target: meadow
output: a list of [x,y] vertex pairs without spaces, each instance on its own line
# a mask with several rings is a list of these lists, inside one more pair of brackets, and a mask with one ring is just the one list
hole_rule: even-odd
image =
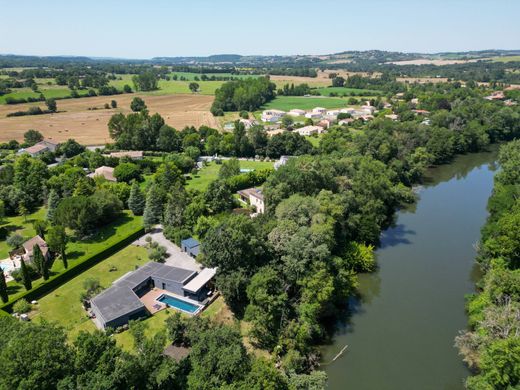
[[318,97],[314,96],[310,97],[281,96],[279,96],[262,107],[262,110],[271,109],[276,109],[285,111],[289,111],[292,109],[310,110],[316,107],[322,107],[328,109],[346,107],[347,103],[345,99],[338,98]]
[[317,88],[316,91],[320,93],[321,96],[329,96],[331,92],[340,96],[374,96],[381,95],[381,91],[372,90],[366,89],[361,89],[342,87],[327,87],[323,88]]
[[[196,174],[192,175],[192,179],[187,181],[186,186],[187,188],[196,190],[203,191],[207,188],[210,183],[218,178],[218,175],[221,165],[214,162],[212,162],[204,167]],[[265,161],[255,161],[239,160],[241,170],[242,169],[252,169],[257,170],[273,168],[274,164],[273,162]]]

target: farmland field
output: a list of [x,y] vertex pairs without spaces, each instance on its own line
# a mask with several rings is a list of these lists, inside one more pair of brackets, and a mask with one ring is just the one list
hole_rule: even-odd
[[293,109],[299,109],[308,110],[318,106],[329,109],[336,108],[341,108],[347,106],[347,101],[343,99],[339,98],[317,97],[302,97],[284,96],[276,97],[276,98],[262,107],[263,110],[268,109],[276,109],[286,111]]
[[520,55],[516,56],[504,56],[496,57],[492,58],[492,61],[495,62],[509,62],[520,61]]
[[[22,140],[24,132],[31,128],[39,131],[46,137],[60,142],[72,138],[85,145],[103,144],[112,141],[109,136],[107,124],[111,116],[116,112],[130,113],[130,102],[136,96],[143,97],[151,114],[159,112],[170,126],[180,129],[188,125],[196,126],[207,125],[215,128],[219,128],[219,121],[208,112],[214,97],[195,94],[183,95],[166,95],[160,96],[136,94],[124,94],[124,95],[89,97],[90,98],[58,100],[58,113],[33,116],[6,117],[7,113],[20,110],[25,110],[31,106],[44,106],[44,102],[14,105],[0,105],[0,142],[5,142],[13,139]],[[118,109],[103,109],[104,103],[110,103],[111,100],[116,100],[118,104]],[[98,110],[87,110],[96,106]]]

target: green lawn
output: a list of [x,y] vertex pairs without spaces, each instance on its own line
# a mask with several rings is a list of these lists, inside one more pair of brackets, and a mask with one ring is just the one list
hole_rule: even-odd
[[[125,211],[123,215],[112,223],[101,228],[89,238],[81,241],[72,238],[67,247],[67,253],[69,265],[69,269],[77,264],[86,260],[92,256],[105,250],[120,242],[139,231],[142,227],[142,217],[133,216],[131,212]],[[26,291],[22,285],[12,280],[8,285],[9,298],[11,302],[21,297]],[[57,261],[52,265],[51,272],[51,279],[47,282],[52,282],[53,278],[65,270],[61,261]],[[43,279],[40,278],[33,281],[32,285],[33,289],[44,283]]]
[[340,96],[344,95],[349,96],[369,96],[380,95],[381,91],[372,90],[366,89],[361,89],[342,87],[327,87],[325,88],[321,88],[315,89],[323,96],[329,96],[330,93],[335,93]]
[[[27,239],[31,238],[35,236],[35,232],[33,228],[32,223],[34,220],[43,219],[45,218],[45,208],[41,208],[36,211],[25,218],[22,216],[6,217],[0,220],[0,228],[4,228],[7,230],[8,234],[17,233],[21,235]],[[0,240],[0,259],[2,260],[8,257],[8,253],[11,249],[7,244],[6,240]]]
[[318,147],[321,139],[321,134],[317,136],[308,136],[304,137],[315,147]]
[[[203,191],[207,188],[210,183],[218,178],[218,175],[221,165],[212,162],[207,166],[201,169],[192,179],[187,181],[187,188],[196,190]],[[240,168],[243,169],[256,169],[256,170],[273,168],[274,164],[273,162],[249,161],[240,161]]]
[[308,110],[317,107],[322,107],[328,109],[346,107],[347,101],[343,99],[339,98],[315,97],[303,97],[283,96],[279,96],[262,107],[262,110],[271,109],[276,109],[285,111],[289,111],[292,109],[299,109]]
[[[126,273],[135,269],[135,267],[145,264],[148,260],[147,252],[145,248],[130,245],[122,250],[87,270],[50,293],[39,300],[36,311],[32,314],[33,320],[38,321],[45,320],[57,323],[65,328],[69,335],[71,342],[81,330],[91,331],[95,329],[95,325],[87,316],[81,305],[80,296],[84,290],[83,285],[84,281],[89,278],[94,278],[99,280],[102,287],[106,288],[110,287],[111,283]],[[109,271],[114,266],[115,270]]]

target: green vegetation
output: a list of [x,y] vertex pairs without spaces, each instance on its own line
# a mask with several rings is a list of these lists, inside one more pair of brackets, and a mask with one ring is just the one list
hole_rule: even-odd
[[12,281],[8,283],[9,299],[9,303],[2,306],[2,308],[25,296],[35,299],[42,295],[54,286],[60,285],[66,281],[69,275],[73,276],[97,262],[104,259],[103,254],[108,253],[115,248],[119,250],[118,246],[142,231],[142,221],[141,217],[135,217],[126,212],[122,216],[115,221],[97,230],[97,232],[87,239],[81,240],[73,237],[67,246],[67,251],[69,267],[66,271],[63,262],[54,262],[50,270],[50,277],[48,281],[41,279],[34,280],[32,284],[32,290],[26,292],[21,282]]
[[348,101],[337,98],[305,97],[291,96],[279,96],[270,102],[265,104],[260,108],[263,110],[272,109],[276,109],[285,111],[289,111],[296,108],[304,110],[308,110],[317,107],[322,107],[327,109],[340,108],[346,107]]
[[[195,174],[194,174],[192,179],[187,181],[187,188],[196,190],[203,191],[208,187],[210,183],[218,178],[221,165],[211,162],[200,170]],[[240,160],[240,169],[250,169],[257,170],[268,169],[273,168],[273,162],[249,161]]]
[[216,91],[214,100],[210,110],[214,116],[223,116],[224,112],[233,111],[254,111],[258,109],[266,103],[272,100],[275,96],[276,85],[267,78],[262,77],[260,78],[250,78],[242,80],[229,81],[225,83]]
[[[45,208],[39,208],[38,210],[25,216],[11,216],[0,219],[0,229],[5,229],[5,233],[10,234],[19,234],[24,237],[24,241],[35,236],[36,234],[33,225],[33,221],[44,219],[45,213]],[[0,259],[4,259],[8,257],[8,253],[11,249],[4,237],[0,242]]]
[[469,378],[466,384],[469,389],[482,389],[491,388],[498,389],[515,388],[520,385],[520,239],[519,231],[520,223],[520,152],[520,141],[514,141],[501,147],[499,157],[501,171],[496,175],[494,191],[488,203],[489,216],[486,224],[482,230],[482,244],[479,249],[478,260],[485,272],[479,293],[469,297],[467,305],[471,330],[464,332],[456,338],[456,343],[465,361],[478,374]]
[[84,290],[84,285],[85,281],[91,278],[97,280],[104,289],[110,287],[111,283],[126,273],[135,269],[135,267],[145,264],[148,260],[146,249],[141,247],[130,245],[87,270],[56,289],[49,294],[39,299],[35,313],[31,316],[35,321],[39,322],[43,320],[59,323],[66,331],[70,340],[73,341],[81,330],[94,331],[95,326],[91,319],[88,318],[85,311],[82,307],[81,296]]

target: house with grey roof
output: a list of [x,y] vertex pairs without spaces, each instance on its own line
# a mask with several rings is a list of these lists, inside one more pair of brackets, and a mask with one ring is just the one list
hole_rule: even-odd
[[186,253],[195,258],[199,255],[200,251],[200,245],[199,241],[192,237],[190,237],[190,238],[182,240],[181,243],[181,247],[182,251],[186,252]]
[[147,316],[149,312],[142,298],[152,290],[156,289],[169,294],[182,303],[203,306],[210,290],[210,283],[216,272],[216,269],[205,269],[200,272],[175,267],[155,262],[150,262],[136,270],[128,273],[114,282],[112,286],[90,300],[91,311],[95,319],[96,324],[101,328],[115,328],[125,325],[131,320]]

